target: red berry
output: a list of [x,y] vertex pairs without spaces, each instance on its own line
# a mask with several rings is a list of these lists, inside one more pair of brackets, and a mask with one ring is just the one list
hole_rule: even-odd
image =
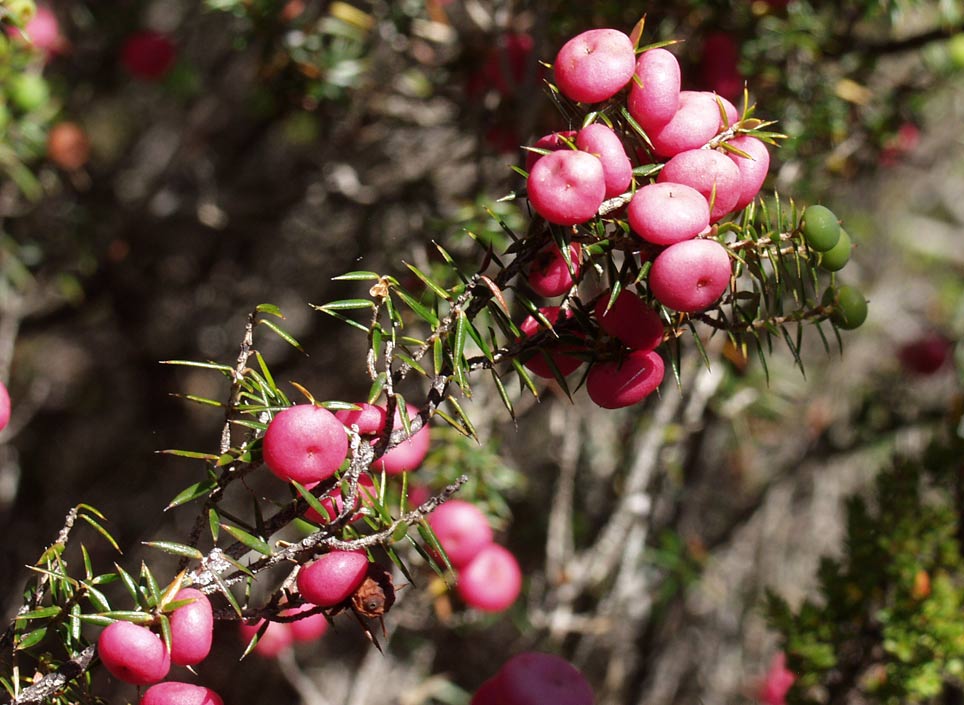
[[704,41],[702,53],[699,64],[699,68],[702,83],[717,93],[728,98],[736,98],[743,90],[744,79],[739,70],[739,47],[733,38],[725,32],[711,32]]
[[608,311],[609,297],[608,292],[599,298],[594,309],[597,322],[604,331],[619,340],[631,349],[648,351],[656,348],[662,343],[664,327],[658,313],[642,301],[638,296],[627,290],[621,290]]
[[578,278],[580,271],[580,257],[581,249],[578,243],[569,244],[570,259],[572,266],[572,273],[559,247],[555,243],[551,243],[541,251],[531,263],[527,273],[527,282],[534,292],[544,297],[553,297],[563,295],[573,287],[573,274]]
[[53,126],[48,134],[47,145],[47,154],[51,161],[67,171],[77,171],[88,161],[90,153],[90,145],[86,133],[76,122],[62,121]]
[[303,404],[290,407],[277,413],[270,423],[263,438],[263,457],[270,470],[285,482],[293,480],[303,484],[322,481],[332,476],[346,458],[349,446],[344,427],[332,413],[325,409],[311,404]]
[[941,334],[933,333],[916,339],[901,346],[898,351],[898,357],[903,367],[910,372],[922,375],[929,375],[938,371],[947,361],[951,354],[953,346],[951,342]]
[[164,77],[174,64],[175,56],[175,48],[170,38],[158,32],[148,30],[133,34],[126,39],[121,50],[121,60],[126,70],[132,75],[137,78],[149,81],[157,81]]
[[168,674],[170,667],[170,654],[159,636],[146,627],[123,621],[117,621],[105,627],[98,640],[98,655],[106,668],[115,678],[134,685],[149,685],[163,680]]
[[501,683],[497,674],[484,682],[473,695],[469,705],[505,705],[506,701],[501,689]]
[[586,385],[587,391],[592,401],[601,407],[609,409],[620,408],[640,402],[655,390],[663,380],[664,372],[664,364],[662,358],[654,351],[635,350],[631,352],[620,361],[609,361],[598,363],[591,368],[587,376]]
[[[322,525],[329,523],[340,514],[344,506],[344,499],[340,488],[320,501],[326,512],[326,516],[321,515],[310,506],[306,511],[303,517],[309,521]],[[375,496],[374,482],[370,476],[364,473],[359,476],[358,486],[355,499],[355,505],[356,509],[361,502],[370,503]],[[355,521],[362,517],[362,513],[353,515],[350,521]]]
[[597,29],[584,32],[567,41],[557,54],[553,67],[557,86],[564,95],[577,102],[594,103],[608,99],[620,91],[632,78],[636,63],[634,46],[631,39],[623,32],[613,29]]
[[[548,343],[542,347],[550,357],[561,375],[565,376],[571,373],[582,364],[582,360],[564,353],[579,349],[571,345],[557,345],[550,339]],[[539,377],[553,379],[554,373],[540,350],[523,363],[530,370]],[[568,310],[562,313],[559,306],[547,306],[539,309],[548,321],[554,325],[573,316],[572,312]],[[518,326],[525,337],[532,337],[544,329],[541,323],[534,317],[530,315]]]
[[513,604],[521,591],[522,579],[521,569],[513,554],[509,550],[498,544],[491,543],[480,550],[472,560],[459,571],[457,589],[465,603],[480,610],[490,612],[501,612]]
[[429,515],[428,521],[454,568],[461,568],[471,561],[483,548],[493,542],[493,533],[486,516],[477,506],[464,500],[450,499]]
[[302,567],[297,576],[297,583],[299,591],[304,600],[318,606],[330,607],[339,604],[351,595],[364,579],[368,568],[368,559],[364,553],[351,551],[331,551],[309,564]]
[[681,312],[695,312],[704,310],[718,301],[729,285],[731,273],[729,257],[725,248],[715,240],[696,239],[673,244],[658,255],[654,261],[649,274],[649,283],[652,294],[661,304]]
[[175,595],[175,601],[191,599],[195,601],[176,609],[170,616],[171,640],[171,661],[179,665],[195,665],[204,660],[210,652],[213,635],[213,613],[209,599],[199,590],[192,588],[184,588]]
[[140,705],[223,705],[223,699],[211,689],[201,686],[180,682],[169,681],[152,686],[145,692],[140,701]]
[[562,225],[574,225],[593,219],[605,197],[606,185],[602,163],[598,158],[588,153],[574,150],[560,150],[547,155],[536,161],[531,170],[527,181],[528,197],[536,212],[551,223]]

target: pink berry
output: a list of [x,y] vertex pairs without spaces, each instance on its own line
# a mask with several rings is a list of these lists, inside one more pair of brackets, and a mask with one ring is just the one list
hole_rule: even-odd
[[364,553],[351,551],[331,551],[309,564],[302,567],[297,576],[298,589],[304,600],[318,606],[330,607],[341,603],[353,593],[364,579],[368,568],[368,559]]
[[[735,105],[728,99],[722,95],[712,92],[707,92],[718,104],[723,106],[723,109],[726,116],[726,126],[728,127],[733,125],[740,120],[740,114]],[[721,129],[723,128],[723,124],[721,122]]]
[[580,257],[581,249],[578,243],[569,244],[570,259],[572,266],[572,273],[559,247],[555,243],[551,243],[539,253],[529,266],[527,274],[527,282],[534,292],[544,297],[553,297],[563,295],[573,287],[573,274],[578,277],[580,270]]
[[[317,640],[327,632],[329,625],[328,618],[321,612],[286,623],[295,642],[308,642]],[[298,607],[289,609],[282,612],[283,616],[293,616],[313,609],[317,606],[311,604],[306,604]]]
[[773,658],[767,673],[758,689],[757,698],[766,705],[786,705],[786,696],[796,679],[796,675],[786,668],[786,656],[784,652],[778,652]]
[[609,409],[620,408],[640,402],[655,390],[663,380],[664,372],[664,364],[662,358],[654,351],[635,350],[631,352],[621,360],[598,363],[591,368],[587,376],[586,387],[591,400],[600,407]]
[[346,458],[349,446],[344,427],[332,413],[325,409],[311,404],[300,404],[278,412],[269,424],[263,440],[263,457],[270,470],[281,479],[287,481],[293,480],[303,484],[322,481],[332,476]]
[[740,175],[740,195],[734,207],[734,211],[741,210],[751,203],[761,189],[769,170],[770,158],[766,145],[759,139],[746,135],[740,135],[731,139],[728,143],[750,156],[750,159],[727,151],[727,156],[737,165]]
[[[254,653],[264,658],[273,658],[278,656],[281,652],[290,647],[293,641],[293,635],[288,623],[270,622],[253,650]],[[264,619],[259,619],[256,623],[251,625],[244,623],[240,623],[239,632],[245,648],[264,623]]]
[[471,561],[483,548],[493,542],[493,533],[486,516],[476,505],[462,500],[450,499],[429,515],[428,521],[454,568],[461,568]]
[[67,43],[60,31],[59,23],[55,14],[48,6],[38,4],[34,17],[23,27],[23,32],[35,48],[45,54],[48,58],[65,50]]
[[637,190],[627,208],[627,216],[633,232],[646,241],[659,245],[668,245],[691,239],[706,229],[710,220],[710,209],[706,198],[698,191],[690,186],[667,182],[647,185]]
[[[566,141],[574,144],[577,133],[574,129],[566,131],[554,132],[538,139],[532,146],[541,149],[552,151],[557,151],[565,149],[572,149]],[[527,172],[531,172],[533,166],[543,155],[537,152],[527,151],[525,168]]]
[[665,164],[658,177],[658,182],[668,182],[687,185],[699,191],[711,205],[710,222],[716,222],[732,210],[740,197],[742,184],[739,170],[735,163],[725,155],[714,150],[694,149],[676,154]]
[[[341,512],[344,506],[344,499],[340,488],[334,490],[332,494],[319,501],[326,512],[326,516],[321,515],[310,506],[306,511],[303,517],[309,521],[322,525],[332,522]],[[355,500],[356,509],[361,502],[370,503],[375,496],[374,482],[370,476],[364,473],[359,476],[358,487]],[[363,514],[359,513],[351,517],[352,522],[360,519]]]
[[169,681],[154,685],[147,689],[140,701],[140,705],[223,705],[223,699],[211,689],[205,687],[181,682]]
[[605,198],[611,198],[621,195],[627,191],[632,180],[632,165],[619,138],[611,128],[601,123],[593,123],[580,130],[576,137],[576,146],[581,150],[596,156],[602,164],[605,183]]
[[711,94],[684,90],[680,92],[678,109],[670,121],[660,128],[647,133],[652,141],[656,155],[663,157],[671,157],[683,151],[700,148],[707,143],[718,133],[721,123],[721,118],[718,104]]
[[0,383],[0,432],[8,425],[11,415],[11,402],[7,388],[1,380]]
[[656,348],[662,343],[664,327],[658,313],[642,301],[637,295],[622,289],[607,312],[606,308],[609,303],[608,292],[599,298],[594,309],[597,322],[604,331],[619,340],[631,349],[648,351]]
[[169,37],[161,33],[147,30],[136,33],[126,39],[121,50],[121,60],[124,67],[133,77],[148,81],[157,81],[164,77],[174,64],[175,56],[175,49],[173,43]]
[[490,612],[501,612],[513,604],[521,591],[522,575],[518,562],[509,550],[498,544],[490,543],[479,551],[474,558],[459,571],[457,589],[465,603],[479,610]]
[[148,685],[163,680],[168,674],[170,667],[170,654],[159,636],[146,627],[123,621],[117,621],[105,627],[98,640],[98,655],[109,672],[118,679],[134,685]]
[[335,413],[336,418],[346,427],[357,426],[359,435],[365,436],[380,434],[384,427],[387,416],[385,408],[364,402],[356,405],[361,408],[357,410],[342,410]]
[[[389,475],[395,475],[405,472],[417,470],[427,456],[431,443],[431,438],[429,426],[425,425],[409,438],[393,448],[371,465],[374,470],[383,470]],[[396,408],[393,430],[403,429],[399,409]],[[409,420],[417,416],[420,410],[411,405],[407,405],[407,412]]]
[[693,239],[672,245],[658,255],[654,261],[649,274],[649,283],[652,294],[660,303],[676,311],[693,312],[704,310],[719,300],[729,284],[731,274],[730,261],[725,247],[713,240]]
[[589,153],[573,150],[561,150],[544,156],[533,164],[527,183],[529,200],[536,212],[551,223],[562,225],[574,225],[593,219],[605,197],[605,177],[601,161]]
[[628,98],[628,108],[632,116],[647,133],[663,127],[672,119],[679,107],[681,78],[680,66],[675,56],[665,49],[659,48],[642,52],[636,61],[635,75]]
[[594,103],[606,100],[620,91],[632,78],[636,63],[634,46],[631,39],[623,32],[613,29],[595,29],[583,32],[566,42],[557,54],[554,64],[554,73],[557,85],[564,95],[577,102]]
[[207,657],[211,649],[213,634],[213,613],[209,599],[199,590],[192,588],[184,588],[175,595],[175,601],[191,599],[195,601],[176,609],[170,616],[171,640],[171,661],[179,665],[196,665]]
[[[546,350],[561,375],[566,376],[571,373],[583,363],[579,358],[564,354],[568,351],[573,351],[578,349],[570,345],[558,345],[550,338],[542,348]],[[553,371],[541,352],[538,351],[523,364],[537,376],[550,379],[554,378]],[[559,306],[549,306],[538,309],[554,327],[559,321],[573,317],[572,311],[567,310],[562,313]],[[525,337],[532,337],[544,329],[541,323],[534,317],[530,315],[518,326]]]
[[550,654],[535,652],[526,652],[517,655],[508,660],[498,672],[498,686],[504,697],[502,705],[593,705],[594,695],[588,682],[579,670],[563,658]]

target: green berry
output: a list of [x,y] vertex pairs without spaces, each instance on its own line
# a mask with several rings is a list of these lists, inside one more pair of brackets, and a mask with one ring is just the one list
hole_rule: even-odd
[[822,268],[828,271],[838,271],[846,265],[850,258],[852,247],[852,242],[847,232],[841,228],[838,242],[829,250],[822,252],[818,255],[818,265]]
[[865,321],[868,311],[867,302],[862,293],[854,287],[845,285],[834,289],[827,289],[822,298],[822,305],[834,307],[830,317],[837,327],[847,330],[858,328]]
[[834,213],[826,207],[818,205],[811,205],[804,212],[801,227],[804,238],[810,247],[816,251],[823,252],[830,250],[836,245],[840,237],[840,225]]
[[30,112],[39,108],[50,99],[48,83],[40,74],[29,72],[15,75],[11,79],[8,86],[8,95],[15,106],[24,112]]

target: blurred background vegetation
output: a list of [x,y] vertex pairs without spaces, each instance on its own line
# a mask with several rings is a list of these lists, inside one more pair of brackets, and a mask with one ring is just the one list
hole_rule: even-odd
[[[238,668],[241,647],[233,630],[218,632],[219,656],[199,672],[228,702],[459,703],[512,652],[533,647],[563,653],[587,673],[601,703],[727,703],[753,700],[774,653],[787,647],[789,668],[806,673],[790,697],[819,702],[953,702],[962,673],[958,604],[964,578],[945,545],[960,512],[961,335],[964,330],[964,9],[957,0],[764,0],[572,3],[555,0],[363,0],[51,1],[40,6],[56,22],[52,36],[31,43],[15,28],[23,2],[4,0],[9,29],[0,41],[0,378],[8,382],[15,409],[11,427],[0,436],[3,614],[15,611],[25,572],[79,500],[98,506],[133,561],[140,540],[187,535],[193,516],[160,510],[202,468],[154,453],[165,448],[216,449],[222,417],[171,397],[176,392],[223,397],[219,378],[157,364],[170,359],[234,360],[247,312],[265,300],[280,306],[307,356],[269,338],[258,343],[280,380],[296,380],[323,400],[364,397],[364,337],[307,307],[347,295],[332,277],[354,268],[405,274],[401,259],[432,269],[432,238],[467,257],[478,251],[465,230],[501,245],[504,234],[488,208],[521,230],[527,214],[496,198],[519,186],[520,146],[564,125],[543,90],[544,66],[566,38],[588,27],[630,28],[646,14],[645,42],[684,39],[674,49],[692,86],[736,98],[744,89],[789,138],[774,156],[770,187],[803,203],[824,202],[840,215],[857,246],[850,268],[871,302],[870,319],[829,357],[818,343],[807,350],[805,379],[787,354],[774,351],[768,381],[759,365],[723,349],[709,372],[690,360],[689,381],[638,409],[602,413],[577,393],[574,406],[550,388],[511,423],[494,392],[480,389],[470,408],[485,443],[479,447],[439,433],[419,480],[437,487],[464,470],[481,479],[467,490],[492,513],[527,574],[526,595],[507,616],[485,617],[466,610],[425,572],[388,618],[394,633],[383,657],[349,624],[279,662],[253,659]],[[807,599],[833,603],[818,592],[818,558],[852,545],[847,526],[874,543],[867,519],[846,521],[843,500],[857,493],[873,505],[908,484],[874,493],[875,478],[897,453],[929,483],[910,515],[939,504],[939,526],[880,521],[930,540],[890,542],[885,553],[856,556],[856,571],[901,552],[900,567],[877,584],[936,571],[947,577],[930,621],[947,626],[931,651],[915,652],[928,630],[891,632],[891,647],[857,649],[852,634],[814,636],[832,617],[790,614]],[[874,629],[933,599],[911,591],[886,606],[869,588],[854,609]],[[596,541],[616,511],[630,518],[617,551]],[[148,39],[140,62],[129,58],[131,38]],[[768,629],[766,613],[785,635]]]

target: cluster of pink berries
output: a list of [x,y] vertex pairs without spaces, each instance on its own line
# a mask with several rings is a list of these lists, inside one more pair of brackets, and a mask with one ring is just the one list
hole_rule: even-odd
[[524,652],[507,660],[496,674],[484,682],[473,696],[470,705],[577,705],[593,705],[594,695],[588,682],[578,669],[562,657],[539,652]]
[[[763,141],[735,129],[741,116],[729,100],[713,93],[681,90],[681,69],[675,57],[663,47],[637,53],[630,37],[615,29],[594,29],[575,36],[559,50],[553,69],[558,91],[574,102],[592,105],[601,117],[615,97],[624,96],[626,110],[648,137],[648,145],[629,150],[616,130],[599,120],[576,131],[557,132],[540,138],[527,156],[528,196],[534,210],[550,224],[576,226],[596,218],[608,198],[629,202],[624,213],[633,234],[656,254],[647,275],[648,291],[658,304],[681,313],[699,313],[718,302],[730,284],[733,264],[726,248],[710,236],[717,221],[746,207],[757,196],[769,169],[769,154]],[[594,312],[602,332],[623,344],[612,361],[596,362],[587,376],[587,391],[595,403],[610,409],[639,402],[660,385],[665,367],[655,348],[662,342],[663,327],[658,313],[631,292],[623,291],[612,302],[606,293],[599,298]],[[574,242],[565,253],[553,243],[539,255],[528,268],[528,285],[543,297],[563,296],[579,283],[582,248]],[[588,347],[576,341],[555,344],[526,363],[540,377],[566,376],[579,367]],[[636,181],[630,154],[640,154],[658,175],[653,183]],[[572,317],[572,312],[548,305],[539,311],[553,326]],[[544,324],[531,315],[519,328],[526,337],[534,335]]]
[[[335,414],[319,406],[308,404],[295,405],[277,413],[268,426],[263,439],[263,458],[270,470],[283,481],[295,481],[310,488],[334,475],[348,456],[349,445],[346,427],[355,427],[360,435],[367,440],[374,440],[384,430],[387,417],[383,407],[362,402],[358,410],[340,411]],[[372,468],[390,475],[416,470],[425,458],[431,442],[428,426],[424,427],[374,462]],[[407,409],[409,419],[413,419],[419,411],[410,405]],[[393,428],[402,428],[400,416],[397,409]]]
[[98,640],[98,655],[108,672],[120,680],[138,686],[151,686],[142,697],[140,705],[222,705],[221,697],[208,688],[183,682],[170,681],[161,683],[168,675],[172,663],[183,666],[194,666],[204,660],[210,652],[213,635],[213,612],[210,602],[202,592],[193,588],[185,588],[176,593],[174,601],[191,600],[177,608],[169,616],[171,640],[169,650],[159,636],[148,627],[124,621],[113,622],[102,631]]
[[457,591],[464,602],[470,606],[486,612],[499,612],[508,609],[515,601],[521,591],[522,581],[521,569],[514,555],[506,548],[494,542],[493,531],[485,514],[474,504],[462,500],[450,499],[438,508],[429,516],[428,521],[457,574]]

